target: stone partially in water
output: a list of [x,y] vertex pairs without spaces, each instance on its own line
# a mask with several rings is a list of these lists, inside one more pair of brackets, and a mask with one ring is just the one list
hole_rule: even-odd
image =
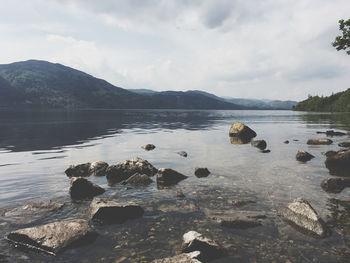
[[195,251],[193,252],[187,253],[183,253],[179,255],[172,257],[160,259],[155,259],[157,260],[152,261],[152,263],[202,263],[196,258],[200,256],[200,252],[199,251]]
[[329,145],[333,143],[333,141],[329,139],[325,138],[311,138],[313,139],[309,139],[307,142],[308,145]]
[[232,200],[232,205],[236,207],[240,207],[250,204],[256,203],[255,201],[251,200]]
[[105,162],[100,161],[91,163],[89,169],[89,174],[95,176],[104,176],[106,175],[106,171],[109,165]]
[[260,150],[264,150],[267,146],[266,141],[264,140],[255,140],[251,142],[251,145],[260,149]]
[[297,226],[297,229],[305,230],[305,232],[315,235],[319,237],[324,237],[327,231],[324,223],[317,213],[307,201],[301,198],[299,198],[288,204],[287,206],[280,210],[280,213],[283,218],[284,219],[293,226]]
[[340,151],[328,157],[327,158],[325,162],[326,167],[329,169],[330,174],[334,175],[343,176],[350,176],[350,150],[345,150],[347,151]]
[[180,151],[176,153],[183,157],[187,157],[188,156],[187,152],[183,151]]
[[155,145],[151,144],[147,144],[141,147],[147,151],[150,151],[156,148]]
[[73,177],[71,180],[70,192],[71,198],[75,200],[88,199],[92,198],[105,192],[105,190],[101,187],[91,182],[84,178],[80,177]]
[[262,225],[261,219],[265,219],[266,215],[260,212],[250,211],[239,211],[233,210],[235,211],[210,211],[209,216],[215,221],[223,227],[234,228],[244,229],[258,226]]
[[331,193],[340,193],[344,188],[349,187],[350,187],[350,178],[326,178],[328,179],[324,179],[321,183],[321,186],[324,191]]
[[91,242],[95,239],[96,235],[94,231],[89,225],[87,221],[82,219],[74,219],[70,220],[60,221],[43,225],[21,229],[14,231],[7,235],[7,239],[16,245],[48,253],[54,255],[70,247],[82,245],[86,243]]
[[284,141],[285,144],[289,144],[289,141],[287,140]]
[[172,169],[168,168],[162,168],[158,170],[157,179],[157,185],[161,187],[165,186],[169,186],[174,185],[183,180],[187,178],[189,178],[188,177]]
[[332,130],[327,130],[326,133],[327,136],[342,136],[346,135],[346,133]]
[[350,147],[350,142],[342,142],[338,144],[339,147],[343,147],[348,148]]
[[136,173],[130,177],[126,180],[121,183],[124,184],[130,184],[136,186],[145,186],[151,184],[153,181],[150,177],[145,174]]
[[134,219],[142,216],[144,212],[143,208],[136,204],[132,202],[124,203],[120,203],[107,199],[95,198],[90,205],[90,217],[92,221],[97,222],[103,224],[111,224],[115,223],[120,224],[130,219]]
[[196,167],[195,170],[195,176],[199,178],[203,177],[207,177],[210,173],[210,172],[207,168],[203,167]]
[[296,160],[297,160],[301,162],[306,162],[312,159],[313,158],[315,157],[309,153],[305,151],[298,151],[298,153],[296,155]]
[[106,178],[107,176],[108,183],[112,185],[118,183],[119,183],[127,179],[136,173],[145,174],[148,176],[152,176],[157,173],[157,169],[146,160],[144,160],[140,158],[133,158],[135,159],[125,161],[108,167],[106,172],[107,174]]
[[84,164],[80,164],[70,165],[65,171],[66,175],[69,177],[86,177],[90,176],[90,172],[89,171],[91,163],[82,163]]
[[249,139],[256,137],[257,133],[244,124],[239,122],[236,122],[232,124],[232,125],[229,132],[229,136],[233,137],[237,137]]
[[227,254],[225,250],[221,247],[214,241],[210,239],[203,236],[199,233],[195,231],[189,231],[183,235],[183,237],[182,252],[187,253],[198,251],[200,252],[198,256],[197,257],[198,260],[206,262],[225,256]]

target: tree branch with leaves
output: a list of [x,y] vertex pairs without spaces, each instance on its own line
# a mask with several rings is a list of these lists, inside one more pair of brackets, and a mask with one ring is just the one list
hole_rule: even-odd
[[346,20],[346,21],[342,19],[340,20],[339,21],[339,30],[342,31],[342,36],[337,36],[332,44],[338,51],[343,50],[345,50],[348,55],[350,55],[350,19]]

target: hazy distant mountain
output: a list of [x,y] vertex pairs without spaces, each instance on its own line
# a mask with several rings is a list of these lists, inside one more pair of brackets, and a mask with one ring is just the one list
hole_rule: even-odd
[[152,97],[140,92],[132,92],[113,85],[104,80],[96,78],[83,72],[65,66],[44,61],[32,60],[28,61],[0,65],[0,107],[17,107],[68,108],[115,108],[119,109],[134,108],[157,109],[239,109],[243,108],[232,103],[215,99],[198,93],[194,94],[190,92],[171,92],[155,93]]

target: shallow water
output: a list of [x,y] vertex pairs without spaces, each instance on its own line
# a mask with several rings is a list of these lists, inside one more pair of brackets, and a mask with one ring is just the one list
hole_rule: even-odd
[[[136,201],[146,209],[144,217],[120,225],[96,226],[99,235],[96,241],[90,245],[68,250],[55,257],[18,250],[4,240],[0,240],[0,263],[3,259],[11,262],[149,262],[154,259],[176,255],[180,250],[182,234],[190,230],[195,230],[223,244],[229,244],[237,248],[236,256],[221,259],[214,262],[319,262],[348,262],[350,241],[350,204],[338,200],[348,200],[350,191],[346,189],[340,194],[325,193],[319,185],[322,180],[330,176],[324,164],[325,157],[320,152],[338,149],[338,142],[350,140],[348,136],[330,138],[335,142],[331,145],[315,146],[306,145],[307,138],[326,137],[315,132],[330,129],[350,131],[350,114],[307,113],[286,111],[182,111],[178,110],[160,111],[118,111],[41,112],[0,112],[0,236],[16,229],[68,218],[88,218],[87,210],[89,201],[73,203],[69,195],[69,180],[63,171],[71,164],[98,161],[104,161],[111,164],[135,157],[146,159],[158,168],[166,167],[174,169],[190,177],[171,189],[158,190],[155,182],[146,187],[108,186],[105,177],[90,177],[89,180],[106,188],[106,193],[101,196],[120,201]],[[280,219],[276,213],[282,206],[298,197],[307,199],[332,229],[332,235],[323,239],[316,239],[297,231]],[[261,226],[244,230],[222,228],[210,220],[206,215],[208,211],[216,209],[262,211],[268,215]],[[249,144],[241,145],[231,145],[228,133],[230,126],[234,121],[244,122],[258,133],[257,139],[265,139],[271,152],[263,153]],[[47,212],[39,216],[27,215],[23,221],[3,215],[7,211],[24,204],[44,200],[54,200],[64,203],[63,209],[53,212]],[[298,150],[306,150],[316,157],[305,164],[297,162],[295,156]],[[206,166],[212,173],[206,178],[196,178],[193,173],[196,166]],[[239,208],[232,206],[232,200],[251,200],[256,202]],[[147,152],[140,147],[148,143],[156,144],[156,150]],[[178,155],[177,151],[187,151],[187,159]],[[181,189],[185,198],[177,197],[176,189]],[[290,144],[283,144],[284,140],[289,140]]]

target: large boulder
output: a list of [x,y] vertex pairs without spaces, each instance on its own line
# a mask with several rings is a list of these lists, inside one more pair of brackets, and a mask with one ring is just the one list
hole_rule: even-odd
[[130,219],[134,219],[142,216],[144,212],[143,208],[136,204],[132,202],[124,203],[119,203],[111,200],[96,198],[90,203],[90,218],[95,222],[102,224],[111,224],[115,223],[120,224]]
[[345,150],[347,151],[340,151],[335,154],[328,156],[325,162],[326,167],[327,167],[332,175],[345,176],[350,176],[350,150]]
[[146,160],[144,160],[140,158],[133,158],[135,159],[125,161],[114,165],[111,165],[107,168],[106,175],[109,184],[113,185],[114,184],[119,183],[127,179],[136,173],[145,174],[148,176],[152,176],[157,173],[157,169]]
[[344,188],[349,187],[350,187],[350,178],[326,178],[321,182],[321,186],[324,191],[331,193],[340,193]]
[[239,122],[234,122],[236,123],[233,123],[230,129],[229,134],[230,137],[237,137],[244,143],[248,143],[252,138],[256,137],[257,133],[244,124]]
[[157,259],[151,262],[154,263],[202,263],[197,258],[200,254],[200,252],[199,251],[195,251],[193,252],[187,253],[183,253],[179,255],[172,257],[165,258],[161,259]]
[[84,164],[80,164],[70,165],[65,171],[66,175],[69,177],[86,177],[90,176],[90,172],[89,171],[91,163],[82,163]]
[[49,254],[54,255],[70,247],[82,245],[93,241],[97,235],[89,225],[87,221],[82,219],[74,219],[70,220],[60,221],[39,226],[31,227],[17,230],[12,232],[7,235],[8,240],[16,245],[39,251],[45,252]]
[[327,230],[324,222],[317,213],[307,201],[301,198],[299,198],[290,203],[285,207],[280,210],[280,214],[284,220],[290,224],[303,232],[309,233],[319,237],[323,237],[327,234]]
[[143,186],[151,184],[153,181],[150,177],[145,174],[136,173],[130,177],[126,180],[121,183],[122,184],[127,185],[125,184],[130,184],[134,186]]
[[211,211],[210,213],[210,217],[219,224],[224,227],[233,228],[244,229],[258,226],[262,225],[262,219],[266,219],[266,215],[260,212],[250,211],[239,211],[233,210],[235,211]]
[[260,150],[264,150],[267,146],[266,141],[264,140],[255,140],[251,142],[251,145],[260,149]]
[[298,151],[298,153],[296,155],[296,160],[297,160],[301,162],[306,162],[312,159],[313,158],[315,157],[309,153],[305,151]]
[[308,145],[328,145],[333,143],[333,141],[329,139],[325,138],[311,138],[313,139],[309,139],[307,142]]
[[196,167],[195,170],[195,176],[199,178],[203,177],[207,177],[210,173],[211,172],[207,169],[209,168],[201,167]]
[[182,252],[187,253],[198,251],[200,252],[198,256],[197,255],[197,259],[204,262],[208,262],[215,259],[222,257],[226,255],[226,252],[224,248],[223,248],[218,244],[214,241],[210,239],[203,236],[199,233],[195,231],[189,231],[183,235],[183,237]]
[[174,185],[183,180],[187,178],[188,177],[172,169],[168,168],[161,168],[158,170],[157,179],[157,185],[160,187],[169,186]]
[[73,177],[71,180],[70,192],[71,198],[75,200],[88,199],[92,198],[105,192],[105,190],[101,187],[91,182],[84,178],[80,177]]
[[105,162],[100,161],[91,163],[89,169],[89,175],[98,176],[104,176],[106,175],[106,171],[109,165]]

